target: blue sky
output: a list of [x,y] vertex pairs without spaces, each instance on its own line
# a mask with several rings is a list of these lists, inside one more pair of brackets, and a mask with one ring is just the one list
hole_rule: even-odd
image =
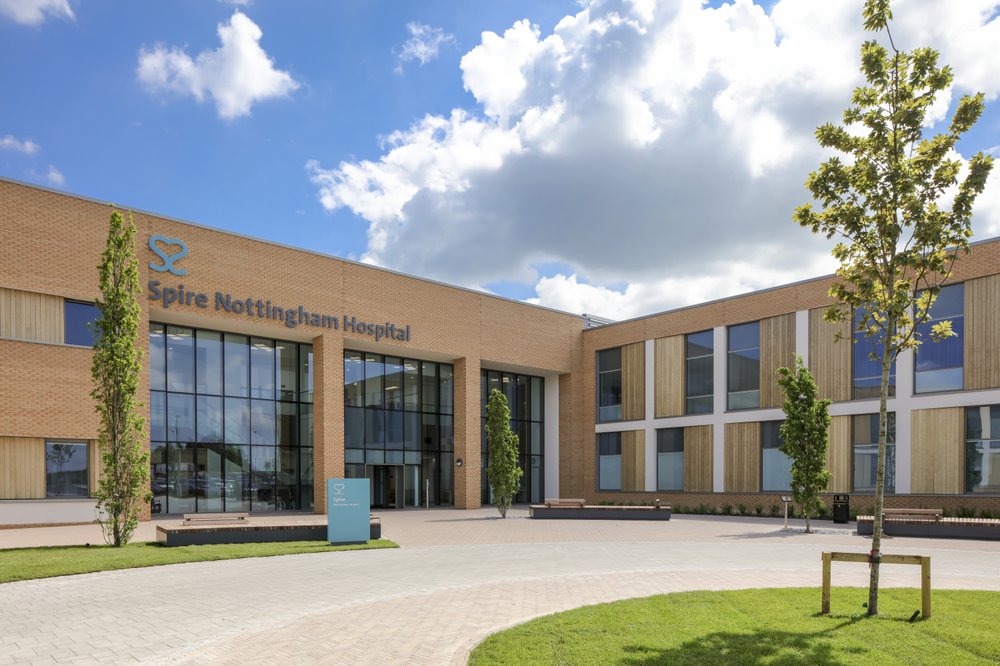
[[[832,4],[793,0],[768,3],[629,0],[577,2],[226,2],[199,0],[100,3],[89,0],[0,0],[0,175],[188,220],[574,311],[626,317],[829,272],[828,246],[791,224],[791,210],[806,199],[802,182],[821,157],[810,134],[818,123],[837,119],[857,81],[857,51],[861,38],[858,0]],[[955,94],[984,89],[990,98],[987,114],[960,148],[964,156],[1000,145],[1000,114],[996,110],[1000,0],[968,0],[962,3],[907,0],[895,3],[899,37],[906,46],[932,45],[956,68]],[[995,175],[976,212],[978,237],[1000,234],[1000,189]],[[220,41],[220,29],[235,35],[229,51]]]

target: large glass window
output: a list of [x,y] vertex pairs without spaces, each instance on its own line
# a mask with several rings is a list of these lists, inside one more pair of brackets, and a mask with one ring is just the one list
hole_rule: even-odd
[[310,345],[152,323],[150,327],[151,396],[150,403],[151,469],[154,511],[170,513],[232,511],[307,510],[312,508],[312,354]]
[[96,340],[96,323],[99,317],[99,311],[94,304],[65,300],[64,305],[64,342],[70,345],[93,346]]
[[511,427],[519,439],[519,466],[524,471],[518,491],[514,498],[515,502],[538,503],[544,501],[544,378],[485,369],[481,373],[481,406],[481,500],[484,505],[493,503],[487,476],[489,461],[489,450],[485,432],[487,406],[490,390],[494,388],[501,390],[508,398],[508,405],[511,415]]
[[967,408],[966,413],[966,492],[975,493],[1000,493],[1000,405]]
[[598,443],[598,490],[621,490],[622,481],[621,448],[621,433],[602,433],[597,435]]
[[762,492],[785,492],[791,490],[791,469],[792,461],[779,447],[784,443],[780,435],[780,429],[781,421],[761,422],[761,468]]
[[[863,320],[864,312],[861,308],[854,310],[853,381],[853,399],[879,398],[882,369],[880,361],[884,336],[880,335],[869,337],[856,329]],[[890,368],[888,392],[889,396],[895,396],[895,362]]]
[[657,490],[672,491],[684,491],[684,433],[683,428],[657,429]]
[[45,442],[46,498],[79,497],[89,497],[88,476],[88,444],[79,442]]
[[601,422],[621,420],[622,415],[621,347],[597,352],[598,386],[598,421]]
[[687,335],[685,347],[685,379],[686,413],[691,414],[712,413],[714,406],[713,400],[714,384],[714,365],[713,356],[714,348],[713,331],[709,330]]
[[[874,492],[876,485],[879,433],[879,414],[869,414],[867,415],[856,415],[852,417],[853,449],[853,491],[858,492]],[[887,438],[884,486],[886,494],[895,492],[895,413],[889,412],[887,416]]]
[[759,321],[728,327],[727,332],[728,345],[727,362],[728,410],[750,409],[759,407],[760,357],[760,348]]
[[[426,501],[424,480],[430,482],[429,504],[443,505],[454,504],[454,440],[452,416],[453,394],[451,365],[349,350],[344,351],[345,445],[345,473],[348,478],[373,478],[373,499],[378,507],[384,501],[398,507],[401,500],[407,506],[421,505]],[[384,464],[398,469],[386,470]]]
[[[922,344],[917,348],[915,362],[915,392],[920,393],[951,390],[961,390],[963,386],[964,305],[964,284],[958,284],[942,287],[930,311],[930,320],[918,326],[917,331]],[[931,337],[933,325],[943,321],[950,321],[952,330],[956,335],[935,342]]]

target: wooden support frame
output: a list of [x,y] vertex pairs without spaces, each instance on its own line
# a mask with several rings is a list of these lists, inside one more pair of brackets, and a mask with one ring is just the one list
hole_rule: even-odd
[[[919,565],[921,569],[921,614],[924,619],[931,618],[931,556],[882,554],[881,559],[881,564],[896,564]],[[822,599],[821,614],[828,614],[830,610],[831,576],[832,562],[837,561],[842,562],[869,563],[869,555],[862,553],[832,552],[822,552]]]

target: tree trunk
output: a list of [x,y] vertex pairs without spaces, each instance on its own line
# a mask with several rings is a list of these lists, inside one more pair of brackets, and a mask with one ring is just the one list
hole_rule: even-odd
[[887,326],[882,355],[882,372],[880,388],[879,437],[876,478],[873,534],[870,558],[870,572],[868,616],[878,615],[878,599],[884,500],[884,488],[887,438],[887,406],[889,374],[891,365],[890,361],[890,335],[888,331],[893,331],[893,326]]

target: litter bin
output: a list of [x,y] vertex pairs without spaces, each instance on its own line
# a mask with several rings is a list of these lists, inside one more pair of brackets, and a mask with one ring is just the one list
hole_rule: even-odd
[[834,495],[833,504],[833,523],[850,523],[849,495]]

